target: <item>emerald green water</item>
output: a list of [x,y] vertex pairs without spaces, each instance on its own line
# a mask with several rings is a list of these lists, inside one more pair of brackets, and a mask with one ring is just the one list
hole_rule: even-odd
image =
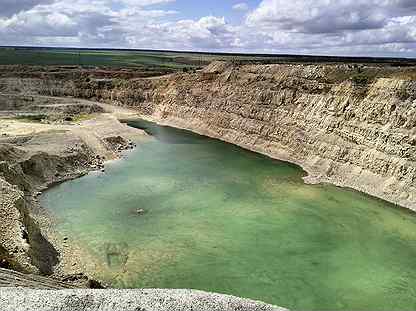
[[[357,192],[326,185],[305,185],[301,178],[305,174],[298,167],[243,150],[235,146],[172,128],[161,127],[141,120],[130,124],[145,129],[155,136],[156,140],[145,143],[128,155],[127,160],[115,162],[108,166],[105,174],[97,173],[56,186],[42,196],[42,202],[58,220],[57,230],[82,246],[88,255],[89,269],[99,278],[111,283],[114,287],[191,288],[230,294],[256,299],[293,309],[314,310],[416,310],[416,215],[382,201]],[[143,209],[144,213],[138,214],[137,209]]]

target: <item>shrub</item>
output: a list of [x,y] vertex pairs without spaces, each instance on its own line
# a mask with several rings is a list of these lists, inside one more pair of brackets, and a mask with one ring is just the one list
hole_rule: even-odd
[[370,78],[364,73],[358,73],[352,77],[352,81],[357,85],[365,85],[369,84],[370,80]]
[[34,115],[20,115],[15,117],[15,119],[30,122],[40,122],[45,119],[47,119],[47,115],[43,114],[38,114]]
[[409,98],[410,96],[410,95],[407,91],[406,89],[400,89],[397,93],[398,98],[401,100],[405,100]]

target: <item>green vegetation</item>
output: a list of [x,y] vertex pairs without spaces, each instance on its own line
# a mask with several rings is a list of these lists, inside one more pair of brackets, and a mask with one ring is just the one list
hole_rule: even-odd
[[47,119],[47,115],[43,114],[36,114],[34,115],[20,115],[15,117],[15,119],[20,121],[27,122],[32,122],[37,123],[42,121],[43,120]]
[[95,115],[93,114],[79,114],[77,115],[73,117],[72,116],[72,121],[75,122],[80,122],[89,120],[93,118],[94,118]]
[[71,115],[49,115],[43,114],[19,115],[12,118],[14,119],[23,122],[38,123],[43,122],[41,121],[46,120],[55,121],[60,120],[68,122],[81,122],[89,120],[93,118],[94,118],[95,114],[81,113],[83,114]]
[[192,57],[179,54],[165,53],[155,53],[130,51],[84,50],[75,50],[67,49],[63,50],[53,49],[34,49],[12,48],[0,48],[0,65],[52,65],[75,66],[96,66],[101,67],[105,66],[112,67],[159,67],[175,69],[180,69],[184,67],[193,67],[206,64],[203,60]]
[[196,68],[204,66],[213,61],[218,60],[229,61],[235,63],[258,63],[262,64],[285,63],[347,63],[351,64],[366,63],[374,63],[409,66],[415,65],[415,61],[411,59],[365,58],[314,56],[243,54],[203,53],[164,51],[113,50],[83,50],[67,48],[63,49],[51,48],[9,47],[0,47],[0,65],[37,65],[41,66],[50,65],[96,67],[125,67],[155,69],[160,68],[174,70],[182,70],[184,67],[187,72],[191,72]]
[[357,85],[366,85],[370,83],[370,77],[364,73],[362,72],[357,74],[356,74],[352,77],[352,81]]
[[410,95],[406,89],[400,89],[397,94],[398,98],[402,100],[405,100],[409,98],[410,96]]

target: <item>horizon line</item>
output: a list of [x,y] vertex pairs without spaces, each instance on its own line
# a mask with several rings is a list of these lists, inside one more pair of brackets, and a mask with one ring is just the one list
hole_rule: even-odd
[[243,52],[223,52],[201,51],[160,49],[144,48],[125,48],[103,47],[82,47],[60,46],[42,46],[20,45],[0,45],[0,48],[35,49],[61,49],[59,50],[68,49],[75,50],[120,51],[147,52],[170,53],[198,54],[202,55],[239,56],[247,56],[271,58],[273,57],[290,58],[288,57],[310,58],[314,57],[321,58],[338,58],[351,59],[386,60],[397,60],[416,61],[416,57],[405,57],[383,56],[349,56],[335,55],[313,54],[299,54],[277,53],[265,53]]

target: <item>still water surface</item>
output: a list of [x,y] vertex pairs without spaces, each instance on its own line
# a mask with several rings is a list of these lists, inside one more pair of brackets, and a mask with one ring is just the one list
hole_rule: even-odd
[[156,139],[142,144],[123,161],[119,161],[108,166],[105,174],[94,174],[53,187],[42,196],[42,202],[58,220],[57,230],[83,247],[95,264],[93,274],[119,288],[143,287],[154,288],[191,288],[230,294],[256,299],[293,309],[312,310],[416,310],[416,216],[385,202],[354,191],[327,185],[305,185],[301,178],[305,173],[296,166],[246,151],[235,146],[180,130],[136,120],[129,125],[145,129]]

